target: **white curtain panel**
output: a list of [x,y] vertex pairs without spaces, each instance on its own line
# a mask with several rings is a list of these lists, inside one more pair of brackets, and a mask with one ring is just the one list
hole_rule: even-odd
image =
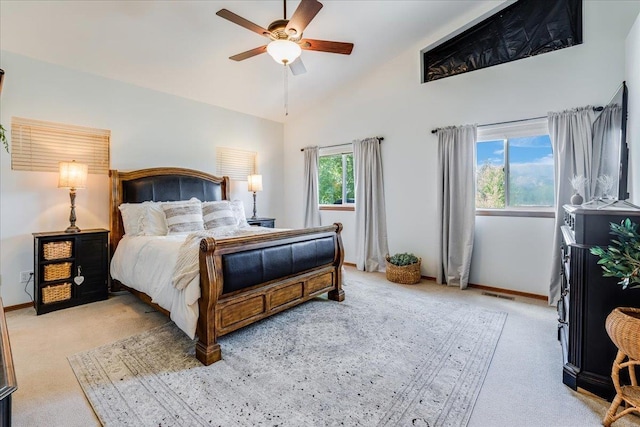
[[[591,184],[592,196],[596,198],[610,196],[617,198],[619,187],[618,181],[620,162],[620,143],[621,121],[622,109],[620,105],[607,105],[603,110],[597,120],[595,120],[593,128],[593,154]],[[599,178],[607,176],[611,179],[612,186],[609,188],[604,188]]]
[[304,228],[321,226],[321,220],[319,207],[318,184],[318,168],[319,148],[316,146],[304,148],[304,176],[303,189],[304,193],[303,197],[304,203]]
[[437,192],[438,218],[440,228],[437,273],[437,283],[441,284],[445,283],[450,286],[458,286],[462,289],[467,288],[473,247],[475,227],[475,154],[477,135],[477,125],[467,125],[466,126],[442,128],[438,130],[438,188]]
[[[548,304],[552,305],[557,302],[560,296],[561,280],[560,274],[561,262],[561,253],[560,248],[562,237],[561,227],[564,220],[564,214],[563,205],[569,203],[573,192],[570,180],[574,175],[581,175],[590,180],[592,173],[592,128],[595,117],[592,106],[548,114],[549,132],[553,148],[555,175],[555,203],[556,209],[554,235],[552,250],[552,263]],[[583,197],[586,202],[592,198],[591,182],[587,181],[585,185]]]
[[382,165],[379,138],[368,138],[363,140],[354,140],[353,147],[356,205],[355,212],[355,221],[356,265],[357,269],[365,271],[385,271],[385,258],[388,253],[388,245],[386,221],[386,214]]

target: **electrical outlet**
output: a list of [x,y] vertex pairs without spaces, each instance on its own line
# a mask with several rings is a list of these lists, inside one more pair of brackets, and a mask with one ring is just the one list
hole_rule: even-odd
[[21,272],[20,273],[20,283],[27,283],[30,279],[33,274],[33,271],[23,271]]

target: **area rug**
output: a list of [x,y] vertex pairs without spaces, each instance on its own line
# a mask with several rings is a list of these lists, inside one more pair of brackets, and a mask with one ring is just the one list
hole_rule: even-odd
[[352,281],[345,284],[346,300],[341,303],[318,298],[218,339],[224,359],[205,368],[194,357],[194,343],[171,322],[136,336],[69,357],[71,367],[101,422],[107,426],[211,426],[319,426],[336,425],[359,426],[465,426],[469,419],[506,319],[506,313],[488,311],[460,303],[438,300],[427,292],[418,292],[393,284],[371,284]]

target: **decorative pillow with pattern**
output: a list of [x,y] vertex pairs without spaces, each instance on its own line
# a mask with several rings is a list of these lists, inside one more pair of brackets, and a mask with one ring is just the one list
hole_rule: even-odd
[[215,201],[211,202],[202,202],[202,210],[205,229],[209,230],[211,229],[230,228],[228,229],[237,228],[237,221],[235,216],[228,201]]
[[194,232],[204,230],[204,227],[201,202],[197,201],[172,202],[168,203],[162,203],[162,207],[165,216],[168,234],[182,233],[189,232]]

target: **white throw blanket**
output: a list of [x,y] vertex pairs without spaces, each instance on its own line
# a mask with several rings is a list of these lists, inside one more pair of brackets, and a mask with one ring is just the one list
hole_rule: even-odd
[[276,231],[277,230],[272,228],[256,227],[234,228],[220,227],[222,228],[201,231],[189,234],[180,248],[172,279],[173,286],[177,289],[182,290],[199,274],[199,248],[200,242],[203,238],[210,237],[218,239],[223,238],[236,237],[259,234],[264,234]]

